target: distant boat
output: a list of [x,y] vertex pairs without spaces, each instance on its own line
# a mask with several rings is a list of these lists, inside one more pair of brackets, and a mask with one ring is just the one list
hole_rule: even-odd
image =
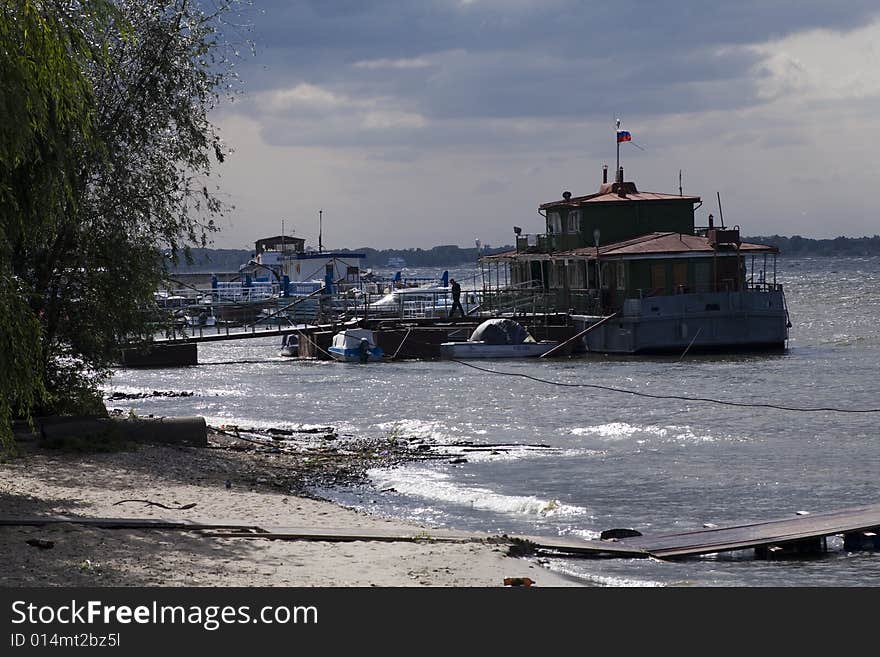
[[215,326],[217,322],[216,318],[213,312],[213,308],[191,308],[185,316],[186,325],[193,327],[200,326]]
[[365,329],[354,328],[344,330],[336,334],[328,351],[333,358],[339,361],[350,362],[373,362],[382,360],[384,353],[380,346],[376,346],[375,332]]
[[406,267],[407,263],[405,259],[401,257],[390,257],[386,263],[386,267],[393,268],[401,269]]
[[538,357],[558,345],[558,341],[536,341],[522,325],[510,319],[491,319],[485,321],[476,328],[467,341],[440,343],[441,358],[525,358]]
[[280,354],[281,356],[290,357],[298,357],[298,336],[294,334],[285,334],[282,339]]

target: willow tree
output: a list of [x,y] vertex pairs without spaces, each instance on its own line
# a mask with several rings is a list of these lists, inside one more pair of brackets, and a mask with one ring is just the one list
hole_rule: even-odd
[[[11,0],[3,5],[3,39],[9,38],[23,82],[3,91],[4,100],[20,108],[15,121],[37,126],[30,142],[15,141],[16,125],[4,126],[3,190],[10,189],[17,200],[3,216],[6,289],[28,313],[12,312],[20,323],[7,334],[37,336],[26,344],[13,337],[10,352],[18,363],[36,363],[35,376],[15,384],[14,406],[34,407],[41,412],[94,412],[102,408],[98,386],[115,360],[120,342],[149,334],[144,309],[151,301],[164,268],[163,253],[175,256],[192,244],[204,246],[223,208],[210,181],[213,166],[224,159],[224,147],[208,115],[233,86],[232,50],[225,40],[224,20],[237,9],[237,0],[198,3],[190,0],[109,0],[100,3],[69,0]],[[27,20],[41,26],[46,37],[39,47],[51,48],[52,58],[35,51]]]
[[[93,56],[83,33],[66,20],[67,14],[59,4],[29,0],[7,0],[0,8],[0,187],[0,442],[9,447],[12,416],[25,416],[46,399],[44,372],[45,355],[39,304],[33,303],[40,282],[32,256],[49,233],[48,217],[61,216],[75,209],[79,194],[78,163],[73,156],[91,141],[94,100],[86,69]],[[95,25],[102,22],[108,8],[96,1],[78,17]]]

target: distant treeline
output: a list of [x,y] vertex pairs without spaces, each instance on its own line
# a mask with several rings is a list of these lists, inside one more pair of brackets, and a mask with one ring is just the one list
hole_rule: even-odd
[[[400,249],[375,249],[367,247],[356,249],[336,249],[345,253],[357,252],[366,255],[364,267],[394,267],[388,264],[390,258],[402,258],[408,267],[443,267],[476,262],[479,254],[490,254],[513,249],[511,245],[495,248],[484,248],[481,252],[474,248],[462,248],[455,245],[442,245],[427,249],[418,248]],[[782,255],[801,256],[880,256],[880,236],[854,238],[848,237],[839,237],[832,239],[815,239],[796,236],[789,237],[774,235],[743,237],[744,241],[770,245],[778,247]],[[193,262],[189,264],[182,261],[174,270],[184,272],[234,272],[254,257],[254,252],[241,249],[192,249]]]
[[797,235],[790,237],[775,235],[769,236],[743,237],[744,241],[776,246],[782,255],[799,256],[880,256],[880,236],[854,238],[850,237],[837,237],[833,239],[819,239],[805,238]]
[[253,252],[241,249],[225,249],[191,248],[192,263],[186,262],[182,256],[176,266],[172,267],[172,271],[183,272],[237,272],[242,264],[246,264],[253,256]]
[[407,267],[437,267],[472,263],[476,263],[479,256],[491,254],[514,249],[511,245],[495,248],[462,248],[455,245],[442,245],[427,249],[416,248],[402,249],[385,249],[379,250],[367,247],[351,250],[365,255],[365,267],[394,267],[388,264],[390,258],[402,258],[405,262]]
[[[356,249],[336,249],[337,252],[350,253],[362,253],[366,256],[364,266],[374,268],[388,266],[389,259],[402,258],[408,267],[440,267],[476,262],[479,254],[490,254],[513,249],[513,245],[494,248],[483,248],[481,252],[474,248],[462,248],[455,245],[442,245],[427,249],[416,248],[404,249],[383,249],[379,250],[367,247]],[[254,255],[253,251],[237,249],[199,249],[191,249],[193,262],[189,264],[182,260],[174,270],[181,272],[237,272],[240,266],[247,263]]]

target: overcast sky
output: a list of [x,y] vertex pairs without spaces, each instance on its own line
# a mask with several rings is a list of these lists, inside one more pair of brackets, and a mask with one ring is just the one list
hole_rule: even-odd
[[860,236],[880,233],[873,193],[880,183],[880,167],[874,143],[880,127],[880,3],[874,1],[763,0],[713,1],[457,0],[254,0],[251,35],[257,52],[238,63],[246,95],[212,115],[234,153],[219,169],[221,192],[235,207],[214,242],[217,247],[249,248],[257,238],[287,232],[317,243],[318,209],[323,209],[324,247],[429,247],[440,244],[512,244],[514,224],[529,232],[543,232],[537,205],[560,197],[564,189],[580,196],[597,190],[603,162],[615,167],[615,117],[639,145],[623,144],[620,154],[627,178],[644,191],[677,193],[680,169],[685,193],[703,197],[696,222],[717,211],[716,192],[720,192],[726,224],[739,224],[746,235]]

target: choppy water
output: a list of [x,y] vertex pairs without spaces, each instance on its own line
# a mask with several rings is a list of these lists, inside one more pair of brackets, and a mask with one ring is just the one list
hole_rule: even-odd
[[[789,516],[800,510],[815,512],[880,501],[880,414],[802,413],[642,398],[630,395],[548,385],[516,377],[490,375],[451,362],[399,362],[364,366],[322,362],[300,362],[278,357],[276,339],[262,339],[200,345],[201,366],[183,369],[118,371],[110,385],[113,391],[192,390],[200,394],[191,398],[133,400],[124,404],[142,413],[205,415],[211,423],[230,422],[245,425],[336,425],[343,434],[414,437],[439,444],[468,440],[478,444],[516,444],[512,450],[472,452],[464,465],[433,462],[371,472],[372,489],[321,491],[328,497],[375,513],[457,528],[594,537],[609,527],[634,527],[644,532],[695,529],[707,522],[718,524]],[[657,393],[805,406],[879,407],[880,341],[880,258],[781,259],[779,279],[784,283],[793,324],[789,350],[783,355],[689,356],[681,364],[674,358],[610,358],[541,362],[494,361],[489,367],[564,382],[587,382]],[[551,560],[551,567],[602,585],[865,586],[880,582],[880,553],[847,554],[832,540],[833,551],[825,558],[797,561],[756,562],[747,553],[666,563],[653,560]]]

